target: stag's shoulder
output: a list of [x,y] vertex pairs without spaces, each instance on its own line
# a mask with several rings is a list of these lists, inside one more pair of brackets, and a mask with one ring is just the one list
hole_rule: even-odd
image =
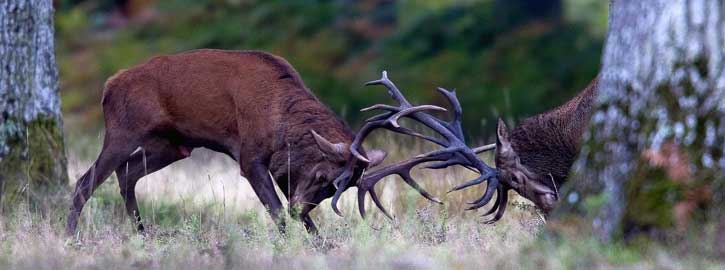
[[299,75],[290,63],[282,57],[268,52],[256,50],[231,50],[209,49],[198,49],[180,53],[176,55],[183,57],[200,57],[204,59],[224,59],[234,61],[237,65],[258,70],[263,70],[267,74],[273,74],[278,79],[291,79],[292,81],[301,82]]
[[300,76],[297,72],[287,60],[282,57],[273,54],[268,52],[251,50],[249,51],[240,51],[239,53],[253,57],[257,59],[273,70],[276,75],[277,79],[292,79],[290,80],[301,82]]

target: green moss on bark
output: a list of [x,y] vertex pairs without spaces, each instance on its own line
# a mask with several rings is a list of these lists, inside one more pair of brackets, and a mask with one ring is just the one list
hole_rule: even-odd
[[628,200],[628,206],[625,211],[624,220],[627,224],[623,230],[641,230],[647,228],[652,228],[667,229],[672,228],[675,222],[673,218],[673,207],[682,197],[682,185],[673,181],[667,177],[666,172],[661,168],[655,168],[644,164],[640,164],[635,173],[625,186],[626,197]]
[[62,132],[59,121],[53,118],[39,118],[26,124],[14,119],[9,119],[4,127],[11,130],[3,130],[5,137],[2,143],[9,151],[0,160],[0,176],[2,187],[2,209],[6,210],[14,207],[21,202],[26,202],[35,207],[57,203],[59,198],[64,194],[67,188],[67,172]]

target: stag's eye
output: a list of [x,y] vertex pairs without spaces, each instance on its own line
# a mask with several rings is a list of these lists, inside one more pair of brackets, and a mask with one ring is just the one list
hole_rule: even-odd
[[526,183],[528,179],[525,175],[517,171],[518,172],[509,173],[508,175],[508,179],[510,184],[513,188],[518,190],[519,189],[523,187]]
[[317,171],[315,174],[315,181],[319,183],[323,183],[326,182],[326,178],[327,178],[325,174],[321,171]]

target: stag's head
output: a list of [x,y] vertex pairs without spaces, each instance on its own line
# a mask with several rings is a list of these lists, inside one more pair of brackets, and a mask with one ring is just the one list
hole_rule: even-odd
[[290,205],[308,204],[315,205],[328,198],[334,196],[336,189],[332,182],[346,170],[350,169],[355,180],[360,177],[366,169],[376,166],[381,163],[388,154],[383,150],[373,149],[363,153],[365,160],[361,160],[354,158],[350,150],[350,142],[329,140],[314,130],[308,131],[314,140],[316,146],[311,155],[304,157],[305,161],[312,165],[303,166],[297,174],[292,176],[301,179],[311,179],[308,181],[296,181],[291,194]]
[[519,156],[511,142],[507,127],[503,120],[499,119],[497,129],[497,136],[495,156],[495,161],[496,167],[499,171],[500,179],[521,195],[534,203],[545,212],[552,210],[558,199],[558,193],[555,186],[553,188],[542,183],[554,183],[553,175],[541,175],[534,172],[522,164]]

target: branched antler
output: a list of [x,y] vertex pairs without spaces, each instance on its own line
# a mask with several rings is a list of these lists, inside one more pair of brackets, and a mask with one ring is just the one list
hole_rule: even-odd
[[[445,121],[428,114],[427,111],[447,111],[443,108],[431,105],[414,106],[406,99],[402,93],[388,77],[387,72],[383,71],[381,79],[366,83],[366,85],[382,85],[386,87],[388,92],[399,105],[376,104],[361,111],[381,110],[385,112],[369,118],[355,137],[350,147],[351,153],[358,160],[368,164],[368,159],[360,152],[362,143],[371,132],[377,129],[383,129],[424,139],[442,147],[443,148],[423,154],[410,159],[386,166],[375,171],[363,175],[357,184],[358,190],[358,205],[361,216],[365,216],[364,197],[369,192],[375,205],[387,216],[391,217],[387,210],[383,207],[374,189],[375,184],[388,175],[399,175],[405,183],[418,191],[421,195],[430,200],[437,203],[442,203],[426,191],[411,177],[411,170],[419,164],[435,162],[425,167],[432,169],[438,169],[458,165],[479,173],[479,177],[456,187],[452,191],[458,190],[487,181],[487,187],[482,197],[472,203],[471,209],[479,208],[487,204],[493,197],[493,192],[498,191],[496,202],[487,215],[499,210],[493,221],[497,220],[503,213],[507,199],[508,188],[499,183],[498,172],[481,161],[476,154],[482,152],[493,150],[496,145],[488,145],[472,149],[465,144],[461,122],[462,109],[454,91],[438,88],[439,92],[447,99],[453,109],[453,116],[451,121]],[[334,181],[337,191],[332,200],[332,206],[336,213],[341,214],[336,205],[340,195],[347,187],[351,186],[352,179],[358,179],[353,173],[353,165],[356,161],[351,159],[344,173]],[[404,116],[422,124],[440,135],[440,138],[423,135],[412,130],[401,126],[398,121]]]

